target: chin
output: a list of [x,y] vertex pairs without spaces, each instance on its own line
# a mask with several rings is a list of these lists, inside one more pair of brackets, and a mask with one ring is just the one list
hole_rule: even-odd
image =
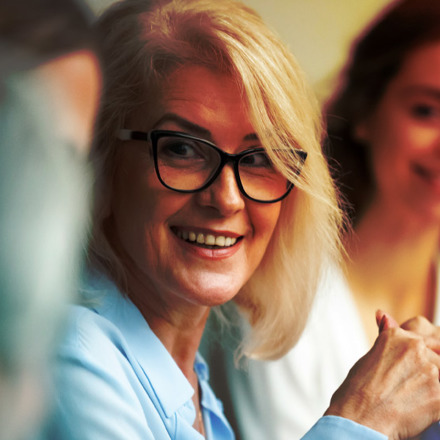
[[[199,284],[192,283],[191,288],[193,292],[191,296],[199,303],[210,307],[219,306],[233,299],[238,293],[243,285],[242,283],[238,283],[236,279],[231,280],[230,277],[215,277],[215,279],[205,279],[204,282],[199,280]],[[193,289],[199,285],[199,288]]]
[[[417,216],[420,220],[422,222],[427,226],[431,225],[435,226],[440,225],[440,204],[435,204],[431,203],[431,204],[426,203],[425,206],[421,206],[417,209]],[[414,208],[413,211],[416,211]]]

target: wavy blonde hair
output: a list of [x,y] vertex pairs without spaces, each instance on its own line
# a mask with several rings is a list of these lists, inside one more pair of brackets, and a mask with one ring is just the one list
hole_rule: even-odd
[[[321,150],[322,127],[318,104],[292,54],[254,11],[241,3],[231,0],[125,0],[114,5],[99,18],[97,26],[103,37],[102,56],[105,79],[105,88],[93,154],[97,170],[96,207],[90,251],[91,262],[107,272],[120,285],[124,285],[124,269],[105,232],[104,223],[109,214],[115,165],[116,134],[141,103],[154,98],[164,81],[174,69],[186,64],[195,64],[229,73],[242,88],[254,128],[266,150],[280,171],[299,188],[282,201],[281,213],[271,242],[259,267],[235,298],[239,310],[246,316],[252,330],[243,347],[246,355],[262,358],[277,358],[292,347],[304,328],[321,270],[327,259],[338,257],[340,249],[339,234],[341,215],[337,205],[335,190]],[[294,172],[298,159],[290,149],[280,150],[280,145],[291,146],[305,150],[308,156],[299,179]]]

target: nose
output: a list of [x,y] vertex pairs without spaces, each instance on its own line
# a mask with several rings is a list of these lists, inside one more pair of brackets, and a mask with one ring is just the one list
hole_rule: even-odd
[[238,187],[233,169],[231,165],[226,165],[222,170],[220,174],[208,188],[195,195],[198,197],[198,202],[201,206],[205,206],[213,208],[223,216],[230,216],[245,208],[245,200]]

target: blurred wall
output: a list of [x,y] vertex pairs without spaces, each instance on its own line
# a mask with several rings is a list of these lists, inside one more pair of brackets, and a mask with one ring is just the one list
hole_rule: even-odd
[[[391,0],[243,0],[249,5],[258,11],[266,21],[282,38],[287,44],[295,55],[314,86],[319,98],[324,98],[333,87],[333,79],[347,58],[349,47],[352,40],[380,9],[389,4]],[[88,0],[95,12],[99,13],[115,0]]]
[[282,38],[287,44],[308,76],[320,98],[324,98],[333,87],[333,80],[346,60],[348,55],[351,42],[376,14],[385,6],[391,2],[388,0],[245,0],[248,4],[258,11],[266,21]]

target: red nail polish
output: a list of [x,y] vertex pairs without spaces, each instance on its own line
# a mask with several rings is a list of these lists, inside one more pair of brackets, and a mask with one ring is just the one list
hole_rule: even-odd
[[379,326],[379,333],[381,333],[384,329],[386,322],[386,316],[384,315],[381,320]]

